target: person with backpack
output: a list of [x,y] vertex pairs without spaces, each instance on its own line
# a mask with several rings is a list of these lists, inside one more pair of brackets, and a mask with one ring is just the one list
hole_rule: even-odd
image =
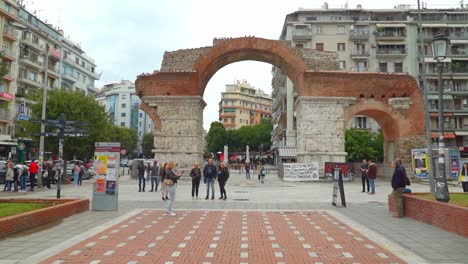
[[24,162],[23,161],[22,172],[21,170],[20,181],[20,192],[25,192],[26,190],[26,180],[28,176],[28,169]]
[[257,168],[258,168],[259,175],[257,176],[259,176],[259,180],[262,182],[260,183],[264,183],[264,177],[265,177],[267,173],[265,168],[261,162],[260,162]]
[[391,181],[391,185],[393,190],[392,195],[394,197],[397,209],[397,213],[392,215],[393,217],[400,218],[404,216],[404,211],[403,194],[405,191],[406,186],[411,184],[407,176],[406,171],[400,159],[396,159],[396,160],[392,162],[392,167],[394,168],[394,172]]
[[229,171],[227,167],[225,167],[224,162],[221,162],[219,166],[218,179],[220,189],[221,197],[218,199],[221,199],[226,200],[227,198],[226,190],[225,189],[225,185],[230,175],[229,176]]
[[162,196],[162,201],[169,200],[167,187],[165,183],[164,185],[164,181],[166,177],[166,169],[167,163],[160,163],[159,165],[160,169],[161,186],[162,186],[161,190]]
[[157,192],[157,191],[159,184],[160,179],[160,175],[159,173],[160,169],[158,165],[157,161],[154,161],[152,165],[150,167],[150,172],[149,172],[151,179],[151,188],[150,192]]

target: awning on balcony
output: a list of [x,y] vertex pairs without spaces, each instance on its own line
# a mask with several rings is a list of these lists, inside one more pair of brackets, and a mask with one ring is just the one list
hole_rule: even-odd
[[378,45],[405,45],[405,42],[397,41],[377,41]]
[[[427,96],[428,100],[438,100],[438,95],[429,95]],[[453,98],[453,96],[451,95],[443,95],[443,100],[452,100]]]
[[405,24],[376,24],[377,27],[395,27],[399,28],[401,27],[405,27]]
[[[452,132],[444,132],[444,138],[453,139],[455,138],[455,134]],[[431,133],[431,137],[434,138],[439,138],[440,133],[432,132]]]
[[449,27],[468,27],[466,24],[448,24]]
[[422,27],[447,27],[450,25],[446,24],[422,24]]
[[[433,58],[427,57],[425,58],[425,62],[436,62],[438,61]],[[450,58],[444,58],[446,59],[442,60],[442,62],[448,63],[452,61],[452,59]]]
[[457,58],[453,58],[454,61],[459,60],[465,61],[468,60],[468,57],[459,57]]
[[296,148],[284,147],[279,147],[278,150],[278,156],[281,158],[296,158]]
[[455,131],[455,134],[458,136],[468,136],[468,131]]
[[468,40],[450,40],[450,43],[453,44],[468,44]]

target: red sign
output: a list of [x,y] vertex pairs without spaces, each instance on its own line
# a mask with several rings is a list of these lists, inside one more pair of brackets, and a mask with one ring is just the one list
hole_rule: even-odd
[[52,48],[50,48],[50,55],[58,59],[60,59],[61,58],[61,54],[59,50]]
[[3,92],[0,95],[1,99],[8,101],[10,101],[14,100],[14,95],[9,93]]

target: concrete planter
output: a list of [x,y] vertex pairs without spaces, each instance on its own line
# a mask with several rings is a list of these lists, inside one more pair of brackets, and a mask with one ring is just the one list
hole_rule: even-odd
[[[405,216],[417,220],[437,227],[464,237],[468,237],[468,208],[426,199],[418,197],[418,194],[427,194],[425,193],[414,193],[410,194],[403,194]],[[393,213],[397,213],[395,202],[393,196],[389,194],[388,199],[389,210]]]
[[89,199],[0,199],[0,202],[17,203],[44,203],[42,202],[58,203],[55,205],[37,210],[32,211],[6,217],[0,219],[0,237],[4,237],[24,230],[42,225],[61,219],[74,214],[89,210]]

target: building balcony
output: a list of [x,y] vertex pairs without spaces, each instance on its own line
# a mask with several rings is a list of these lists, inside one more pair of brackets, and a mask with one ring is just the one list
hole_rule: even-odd
[[31,37],[23,37],[25,38],[21,38],[20,42],[23,44],[25,44],[34,49],[42,54],[43,53],[45,49],[44,45],[37,43],[33,41],[32,41]]
[[96,73],[96,68],[94,71],[90,70],[92,69],[88,67],[84,68],[82,67],[88,75],[92,77],[93,79],[98,80],[100,79],[100,75]]
[[73,82],[76,82],[78,79],[76,75],[72,73],[66,72],[62,72],[62,75],[63,79]]
[[401,49],[382,48],[378,48],[377,51],[377,58],[381,58],[396,57],[403,57],[407,56],[407,51],[405,48]]
[[18,10],[12,7],[12,5],[7,5],[4,1],[0,1],[0,14],[4,15],[5,16],[9,19],[14,21],[18,21]]
[[13,116],[11,112],[9,111],[0,111],[0,122],[11,122],[13,118]]
[[272,130],[271,135],[271,137],[274,138],[282,138],[282,136],[285,132],[286,130],[282,126],[278,125]]
[[52,60],[59,61],[61,58],[61,54],[60,50],[56,49],[51,47],[49,51],[49,58],[54,59]]
[[222,125],[227,128],[233,128],[237,125],[234,123],[226,123],[222,122]]
[[310,29],[293,29],[292,34],[292,39],[295,41],[307,41],[312,40],[312,30]]
[[4,74],[3,78],[5,81],[10,82],[14,81],[15,80],[15,76],[14,78],[13,74],[9,73],[5,75]]
[[370,32],[368,31],[356,31],[352,30],[351,32],[350,30],[349,39],[352,40],[368,40],[370,36]]
[[376,32],[375,37],[377,41],[386,40],[395,40],[399,41],[407,39],[406,38],[406,34],[405,32],[393,31],[378,31],[380,32]]
[[43,68],[43,62],[41,62],[35,57],[31,55],[20,55],[20,57],[19,62],[23,64],[27,65],[34,68],[38,70],[42,70]]
[[234,113],[221,113],[220,116],[220,118],[228,117],[229,118],[235,118],[236,116],[236,114]]
[[37,88],[42,88],[42,82],[39,80],[33,80],[23,76],[19,76],[17,80],[17,82],[23,83]]
[[350,54],[351,58],[356,59],[366,59],[370,57],[370,55],[369,51],[351,51]]
[[2,51],[2,55],[3,59],[10,61],[14,61],[16,58],[16,54],[18,54],[14,51],[7,49],[6,49]]
[[17,41],[18,36],[18,32],[12,27],[7,25],[4,25],[3,36],[4,38],[9,40],[12,41]]

